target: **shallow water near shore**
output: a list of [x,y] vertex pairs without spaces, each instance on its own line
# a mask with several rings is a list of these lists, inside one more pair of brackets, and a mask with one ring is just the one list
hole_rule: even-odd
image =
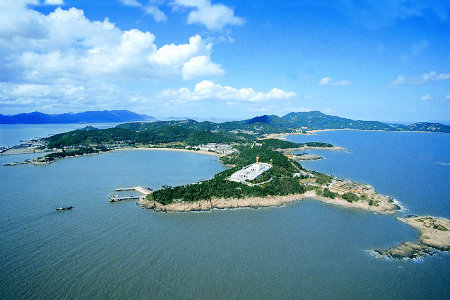
[[[164,184],[177,185],[208,178],[224,169],[216,157],[191,153],[159,151],[120,151],[106,154],[64,159],[50,165],[32,166],[0,167],[0,233],[0,299],[73,298],[223,298],[331,298],[398,299],[447,298],[450,291],[450,255],[441,253],[416,261],[397,261],[373,258],[365,250],[390,247],[402,241],[414,241],[420,233],[392,217],[337,207],[312,200],[307,200],[276,208],[223,210],[199,213],[158,213],[140,208],[134,201],[109,204],[105,197],[118,187],[139,185],[157,188]],[[417,146],[413,132],[406,148],[414,150],[412,155],[422,148],[424,158],[423,164],[409,164],[408,150],[398,141],[397,169],[408,166],[404,172],[427,173],[429,182],[439,187],[427,205],[420,206],[419,200],[402,193],[405,188],[393,189],[392,181],[400,185],[406,176],[397,176],[397,172],[387,172],[382,180],[373,169],[390,169],[391,160],[385,155],[372,157],[355,139],[367,139],[391,145],[389,135],[379,137],[341,133],[337,137],[328,132],[329,136],[318,135],[310,140],[325,140],[350,149],[352,153],[320,151],[327,160],[304,163],[306,167],[372,184],[381,192],[398,198],[409,208],[408,213],[427,213],[448,217],[448,197],[444,191],[449,174],[439,168],[429,167],[431,161],[448,159],[448,153],[424,153],[435,149],[448,150],[448,138],[444,135],[437,136],[431,149]],[[365,153],[367,173],[356,165],[360,153]],[[74,205],[73,211],[54,211],[60,205]],[[11,157],[0,157],[1,165]],[[410,165],[421,166],[411,171]],[[347,155],[355,158],[342,159]]]

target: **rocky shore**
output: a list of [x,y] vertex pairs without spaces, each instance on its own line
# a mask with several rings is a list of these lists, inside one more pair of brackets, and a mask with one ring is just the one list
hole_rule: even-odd
[[250,197],[240,199],[236,198],[231,198],[227,199],[221,198],[213,198],[210,200],[204,200],[193,202],[176,201],[168,205],[164,205],[155,201],[149,201],[145,199],[139,200],[139,203],[146,208],[153,209],[157,211],[170,212],[207,211],[213,209],[253,208],[280,206],[307,198],[314,199],[331,204],[351,208],[355,208],[374,212],[382,214],[393,214],[400,208],[393,203],[391,199],[380,195],[380,199],[377,206],[371,206],[367,201],[350,202],[341,198],[337,198],[333,199],[317,195],[318,194],[314,191],[308,191],[303,194],[294,194],[282,196]]
[[417,242],[406,242],[402,243],[396,247],[384,250],[374,250],[377,256],[387,257],[397,259],[414,259],[422,257],[426,255],[432,255],[438,251],[436,250],[446,251],[450,251],[450,222],[448,219],[429,216],[413,216],[415,217],[397,218],[399,221],[403,222],[420,231],[421,234]]

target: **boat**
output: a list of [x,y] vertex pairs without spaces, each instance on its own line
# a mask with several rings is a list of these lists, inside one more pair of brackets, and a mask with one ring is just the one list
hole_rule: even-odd
[[68,210],[72,209],[74,207],[72,206],[69,206],[65,207],[60,207],[56,208],[57,211]]

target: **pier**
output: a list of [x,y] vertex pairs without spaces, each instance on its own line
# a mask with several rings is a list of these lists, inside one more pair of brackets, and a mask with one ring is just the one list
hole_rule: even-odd
[[114,190],[118,192],[123,191],[135,191],[143,195],[147,195],[152,193],[152,190],[150,188],[146,188],[139,186],[135,186],[137,187],[130,187],[118,188]]
[[131,191],[135,191],[142,195],[136,196],[124,196],[122,197],[118,195],[112,195],[108,196],[109,203],[110,202],[117,202],[127,200],[139,200],[140,198],[152,193],[152,189],[139,186],[135,186],[137,187],[124,187],[115,189],[116,192]]
[[111,195],[113,196],[108,196],[109,203],[110,202],[117,202],[127,200],[139,200],[141,196],[127,196],[121,197],[117,195]]

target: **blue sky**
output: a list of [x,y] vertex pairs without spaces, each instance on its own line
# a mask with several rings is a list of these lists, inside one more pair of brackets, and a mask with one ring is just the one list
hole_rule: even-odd
[[283,115],[292,111],[320,110],[325,113],[358,119],[392,121],[450,121],[450,1],[388,0],[372,1],[338,0],[334,1],[306,0],[282,0],[278,1],[145,0],[74,1],[70,0],[1,0],[0,5],[0,113],[7,114],[36,111],[55,113],[110,109],[126,109],[159,117],[192,117],[204,119],[242,119],[264,114]]

